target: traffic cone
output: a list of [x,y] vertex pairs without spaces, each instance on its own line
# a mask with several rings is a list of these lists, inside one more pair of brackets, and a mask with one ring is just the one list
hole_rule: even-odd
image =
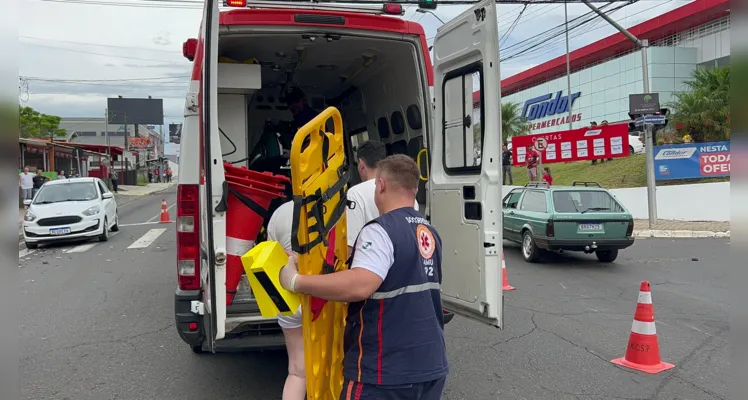
[[661,361],[658,340],[655,325],[655,320],[649,281],[642,281],[641,283],[638,301],[627,347],[625,357],[612,360],[611,362],[615,364],[651,374],[655,374],[673,368],[674,365]]
[[172,222],[169,215],[168,208],[167,204],[165,200],[162,200],[162,205],[159,224],[160,223],[170,223]]
[[504,258],[504,254],[502,251],[502,283],[503,281],[502,290],[504,291],[508,291],[515,290],[515,287],[511,286],[508,281],[508,279],[505,260]]

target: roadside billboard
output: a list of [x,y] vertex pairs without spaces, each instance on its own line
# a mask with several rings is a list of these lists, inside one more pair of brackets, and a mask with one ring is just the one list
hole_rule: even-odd
[[136,125],[140,124],[144,125],[163,125],[163,99],[139,98],[107,98],[108,124]]
[[730,141],[716,142],[666,145],[655,146],[655,168],[656,180],[665,180],[699,178],[718,177],[730,176]]
[[182,128],[182,124],[180,123],[172,123],[174,124],[169,124],[169,143],[171,143],[180,144],[181,138]]
[[630,154],[628,128],[627,124],[617,124],[591,128],[585,128],[533,135],[518,136],[512,137],[512,160],[514,166],[525,165],[527,149],[530,145],[535,145],[538,140],[545,141],[545,150],[540,152],[544,164],[626,157]]

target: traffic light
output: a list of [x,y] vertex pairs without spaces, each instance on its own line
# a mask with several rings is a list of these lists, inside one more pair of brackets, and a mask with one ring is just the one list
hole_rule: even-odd
[[435,0],[421,0],[423,1],[419,1],[418,5],[420,9],[429,10],[433,10],[437,9],[437,1]]

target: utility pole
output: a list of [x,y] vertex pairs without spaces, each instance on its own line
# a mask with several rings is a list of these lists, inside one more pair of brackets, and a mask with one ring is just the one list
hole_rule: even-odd
[[[652,124],[645,124],[646,158],[646,167],[648,206],[649,226],[651,230],[657,219],[656,185],[654,163],[654,144]],[[580,0],[594,12],[614,27],[641,49],[643,86],[643,94],[650,94],[648,68],[648,60],[647,53],[649,45],[648,40],[644,39],[639,39],[589,2],[589,0]]]
[[566,52],[566,61],[567,83],[568,112],[568,122],[569,130],[573,129],[572,128],[572,116],[571,91],[570,68],[570,53],[569,40],[568,17],[568,6],[566,2],[564,2],[565,20],[565,30]]

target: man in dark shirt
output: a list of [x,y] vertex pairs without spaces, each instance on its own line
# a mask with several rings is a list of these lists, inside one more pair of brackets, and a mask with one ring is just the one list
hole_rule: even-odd
[[503,147],[502,159],[503,177],[503,185],[507,185],[507,174],[509,178],[509,185],[513,185],[513,180],[511,168],[512,160],[512,152],[508,148],[506,144]]
[[293,115],[294,123],[293,131],[295,132],[319,114],[309,106],[308,101],[303,91],[298,87],[292,86],[287,89],[286,96],[286,101],[289,108]]
[[35,196],[36,193],[42,186],[47,180],[51,180],[49,178],[42,175],[43,170],[41,168],[37,169],[36,174],[33,178],[33,189],[32,191],[33,195],[31,196]]

